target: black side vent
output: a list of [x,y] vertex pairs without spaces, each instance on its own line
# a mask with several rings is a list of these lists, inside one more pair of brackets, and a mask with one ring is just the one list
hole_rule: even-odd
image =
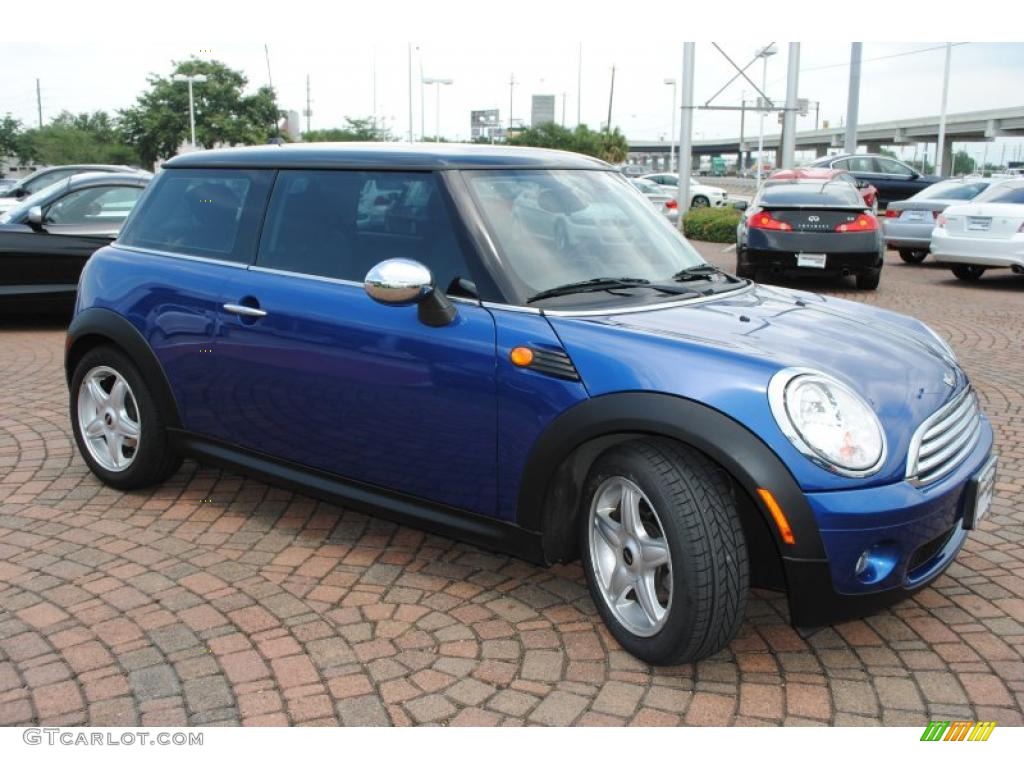
[[528,367],[532,370],[565,380],[580,381],[580,377],[567,353],[559,350],[540,349],[532,346],[533,360]]

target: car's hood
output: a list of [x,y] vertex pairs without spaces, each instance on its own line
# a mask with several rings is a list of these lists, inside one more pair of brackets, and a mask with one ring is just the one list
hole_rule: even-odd
[[878,479],[901,472],[912,431],[967,384],[965,375],[944,353],[923,324],[912,318],[861,304],[809,293],[757,286],[700,303],[682,303],[658,310],[597,316],[549,318],[593,396],[626,388],[662,391],[698,400],[728,413],[762,434],[756,425],[767,413],[767,383],[778,370],[791,367],[808,368],[831,375],[861,394],[877,413],[886,431],[892,463]]

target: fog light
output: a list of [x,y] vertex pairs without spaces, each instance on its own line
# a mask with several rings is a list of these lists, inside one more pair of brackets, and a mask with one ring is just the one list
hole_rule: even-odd
[[854,570],[856,579],[864,584],[876,584],[882,581],[891,574],[899,560],[899,550],[895,542],[881,542],[864,551],[857,560]]

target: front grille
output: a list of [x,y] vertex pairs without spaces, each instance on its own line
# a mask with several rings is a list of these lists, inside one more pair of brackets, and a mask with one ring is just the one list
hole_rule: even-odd
[[968,388],[950,403],[928,418],[915,433],[911,441],[906,476],[917,485],[924,485],[935,481],[954,469],[975,448],[981,433],[981,413],[977,397],[973,390]]
[[954,532],[955,528],[950,528],[934,538],[919,547],[912,555],[908,563],[907,573],[910,578],[914,578],[918,569],[927,564],[942,550]]

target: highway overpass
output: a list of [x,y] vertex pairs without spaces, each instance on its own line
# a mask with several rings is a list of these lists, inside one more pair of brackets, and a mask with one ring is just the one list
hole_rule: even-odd
[[[1024,106],[947,115],[943,168],[950,168],[953,142],[981,142],[1003,137],[1024,136]],[[939,116],[911,118],[860,125],[857,133],[858,145],[876,153],[880,148],[918,143],[937,143]],[[845,146],[845,129],[842,125],[822,129],[798,131],[796,137],[796,150],[813,150],[818,157]],[[629,156],[631,162],[659,168],[667,167],[670,150],[669,141],[630,141]],[[721,139],[704,139],[693,142],[694,169],[698,168],[702,158],[718,155],[737,156],[740,151],[740,137]],[[781,141],[781,133],[772,133],[764,136],[764,146],[774,163]],[[743,136],[744,149],[748,162],[752,151],[756,151],[758,140],[755,127],[754,133]],[[748,110],[751,115],[756,115],[756,111]],[[756,121],[747,120],[748,126]]]

